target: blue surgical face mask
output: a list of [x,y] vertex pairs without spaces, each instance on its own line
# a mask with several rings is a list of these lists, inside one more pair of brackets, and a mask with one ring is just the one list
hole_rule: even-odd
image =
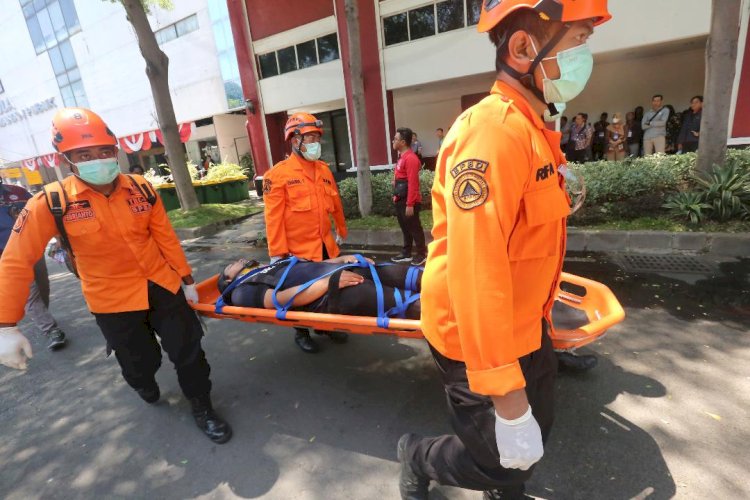
[[95,185],[106,185],[112,182],[120,174],[120,169],[117,161],[114,157],[107,159],[99,159],[76,163],[72,163],[78,168],[78,177],[85,182]]
[[[544,97],[547,103],[565,103],[571,101],[583,91],[593,71],[593,56],[587,44],[584,44],[559,52],[554,56],[545,58],[541,61],[555,59],[560,69],[560,78],[550,81],[542,63],[541,67],[543,76],[543,89]],[[532,48],[538,53],[532,39]]]
[[321,155],[321,146],[319,142],[315,142],[309,143],[304,144],[305,150],[302,155],[306,160],[311,161],[315,161],[319,159]]

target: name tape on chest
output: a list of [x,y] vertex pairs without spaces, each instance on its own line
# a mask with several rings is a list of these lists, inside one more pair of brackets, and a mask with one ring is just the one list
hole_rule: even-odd
[[93,219],[95,215],[89,200],[78,200],[70,202],[67,206],[67,209],[62,219],[66,222],[75,222]]
[[489,187],[485,178],[485,174],[489,166],[488,162],[482,160],[470,159],[462,162],[455,166],[450,172],[454,178],[453,197],[454,201],[458,207],[464,210],[470,210],[482,205],[487,201],[489,194]]

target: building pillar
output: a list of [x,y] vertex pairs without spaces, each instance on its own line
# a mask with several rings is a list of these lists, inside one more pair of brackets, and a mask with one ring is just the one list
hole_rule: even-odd
[[272,166],[269,149],[262,102],[258,86],[258,78],[256,72],[255,57],[252,45],[252,37],[248,20],[246,0],[226,0],[230,19],[244,97],[247,103],[246,112],[247,121],[246,126],[253,158],[256,177],[261,177]]
[[[384,111],[386,107],[383,95],[383,72],[381,66],[378,39],[379,20],[377,17],[373,0],[358,0],[360,29],[360,40],[364,87],[364,95],[367,119],[368,133],[369,156],[371,166],[391,164],[388,148],[388,137]],[[355,128],[352,97],[351,78],[349,71],[349,65],[350,57],[348,43],[348,32],[346,23],[345,0],[335,0],[335,9],[338,28],[340,50],[344,72],[344,76],[346,92],[346,104],[348,115],[351,141],[353,152],[353,159],[356,158]]]

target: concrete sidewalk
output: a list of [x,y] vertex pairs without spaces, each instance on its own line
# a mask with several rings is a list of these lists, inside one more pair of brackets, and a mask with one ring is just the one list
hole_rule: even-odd
[[[583,228],[569,227],[567,247],[570,252],[608,252],[631,253],[676,254],[699,254],[718,257],[737,257],[750,255],[750,233],[724,233],[645,231],[592,230]],[[203,236],[201,232],[191,233],[181,233],[184,244],[192,248],[197,247],[251,245],[265,245],[261,240],[265,235],[265,224],[262,212],[234,224],[218,226],[213,230]],[[385,250],[399,248],[402,244],[402,236],[400,230],[350,230],[343,248],[353,250]],[[427,242],[432,240],[430,232],[425,231]]]

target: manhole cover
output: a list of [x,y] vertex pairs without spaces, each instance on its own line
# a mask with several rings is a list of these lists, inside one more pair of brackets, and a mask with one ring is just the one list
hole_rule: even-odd
[[626,254],[619,257],[624,270],[630,272],[665,272],[684,273],[709,274],[713,272],[712,267],[695,257],[682,255],[648,255]]

